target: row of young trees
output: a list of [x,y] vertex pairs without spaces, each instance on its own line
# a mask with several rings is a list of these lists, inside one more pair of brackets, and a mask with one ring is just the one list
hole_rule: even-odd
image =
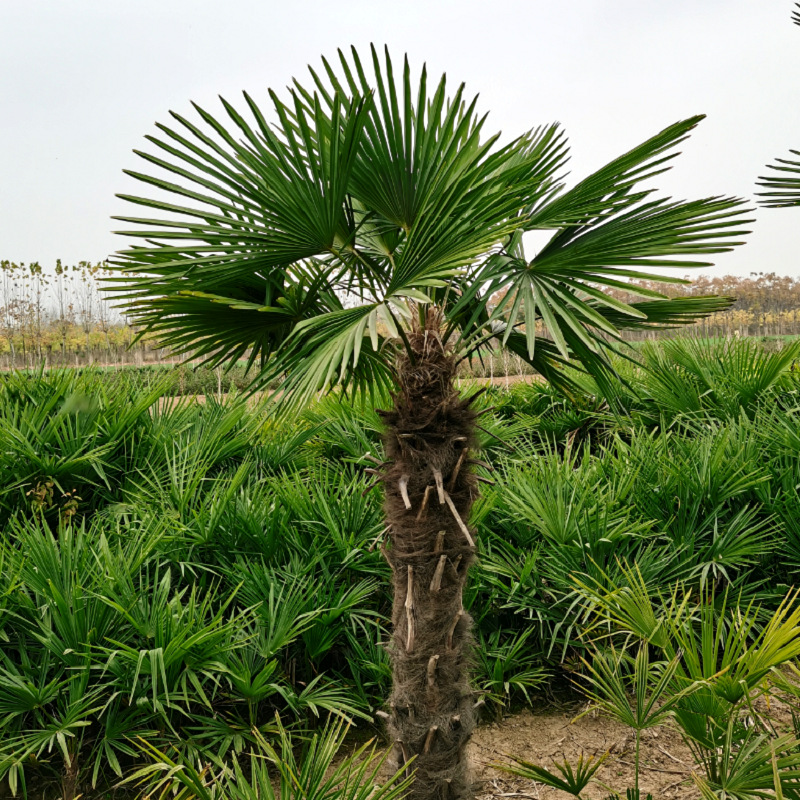
[[[43,267],[39,262],[23,263],[0,261],[0,367],[32,366],[43,362],[50,365],[71,365],[95,362],[113,364],[174,359],[170,352],[151,337],[131,348],[137,331],[113,306],[103,289],[103,282],[111,273],[105,262],[80,261],[75,265],[65,265],[59,259],[53,268]],[[753,271],[748,277],[698,275],[688,284],[666,285],[654,282],[640,282],[643,286],[671,297],[721,295],[737,298],[731,307],[679,331],[682,336],[689,332],[702,336],[728,337],[800,335],[800,278]],[[668,336],[669,331],[629,331],[625,337],[634,339]],[[633,302],[635,298],[622,290],[612,293],[624,302]],[[492,372],[504,374],[505,362],[500,359]],[[517,372],[515,363],[507,371]]]
[[54,266],[43,266],[40,262],[20,263],[4,260],[0,264],[0,367],[26,367],[40,364],[57,365],[87,364],[95,361],[111,364],[117,364],[165,358],[165,352],[152,340],[143,342],[131,350],[136,331],[115,308],[102,289],[102,281],[111,274],[105,262],[81,261],[74,265],[67,265],[58,260]]
[[66,359],[66,354],[82,346],[88,352],[91,348],[93,334],[100,333],[106,340],[106,346],[110,350],[112,329],[119,327],[120,318],[102,298],[99,289],[99,279],[109,273],[103,262],[92,263],[85,260],[69,267],[58,260],[54,269],[47,270],[39,262],[19,263],[8,261],[0,261],[0,330],[2,334],[4,350],[14,362],[19,361],[23,364],[53,356],[54,352]]
[[[0,367],[30,366],[44,362],[51,365],[87,364],[93,362],[113,364],[174,359],[170,352],[151,337],[132,348],[137,331],[114,307],[102,289],[102,281],[111,274],[105,262],[82,261],[75,265],[65,265],[59,259],[52,269],[43,268],[39,262],[23,263],[0,261]],[[640,282],[643,286],[671,297],[722,295],[737,298],[729,309],[712,315],[692,327],[679,329],[680,333],[719,337],[800,335],[800,278],[753,271],[748,277],[698,275],[688,284],[665,285],[654,282]],[[670,334],[663,331],[630,331],[625,336],[632,339],[659,337]],[[635,297],[625,292],[613,292],[622,302],[632,302]],[[503,375],[505,362],[499,359],[495,372]],[[507,369],[516,373],[516,363]]]
[[[728,309],[713,314],[690,327],[681,329],[681,336],[690,331],[696,335],[721,337],[740,336],[780,336],[800,334],[800,278],[779,275],[774,272],[752,272],[747,277],[730,275],[720,276],[698,275],[688,284],[665,284],[652,281],[638,281],[639,285],[651,290],[658,291],[671,298],[713,295],[732,297],[736,300]],[[635,338],[664,336],[670,332],[629,332],[627,336]],[[614,295],[625,302],[633,302],[635,295],[615,290]]]

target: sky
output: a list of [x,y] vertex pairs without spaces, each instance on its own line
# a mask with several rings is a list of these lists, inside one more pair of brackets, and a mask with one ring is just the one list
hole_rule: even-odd
[[[132,211],[114,193],[142,190],[121,171],[144,165],[131,151],[144,148],[156,121],[168,122],[170,109],[191,115],[191,100],[216,113],[219,95],[239,104],[243,89],[268,106],[267,88],[283,91],[294,75],[305,78],[307,66],[352,44],[365,53],[370,43],[388,45],[395,60],[407,52],[413,68],[427,62],[430,77],[446,71],[450,85],[466,82],[468,93],[480,93],[479,109],[490,112],[487,129],[501,130],[509,138],[540,124],[560,121],[571,139],[570,184],[677,120],[702,112],[708,116],[685,144],[671,172],[655,179],[662,194],[679,199],[731,194],[752,199],[765,164],[800,147],[800,29],[790,22],[795,0],[438,0],[225,0],[0,0],[0,259],[39,263],[98,261],[126,245],[110,216]],[[800,277],[800,209],[759,209],[747,245],[717,257],[711,275],[769,272]]]

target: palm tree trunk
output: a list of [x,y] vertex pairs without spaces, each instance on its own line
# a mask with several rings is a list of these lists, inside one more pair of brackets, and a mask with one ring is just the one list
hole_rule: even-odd
[[474,725],[474,694],[468,677],[472,644],[471,621],[462,604],[463,588],[475,553],[474,534],[467,525],[470,508],[477,494],[475,477],[470,469],[469,452],[475,445],[475,414],[470,408],[470,400],[462,400],[454,388],[455,362],[441,341],[438,317],[430,312],[424,328],[409,333],[412,360],[405,352],[398,359],[399,388],[392,411],[381,412],[386,424],[385,449],[388,460],[384,466],[385,510],[391,547],[385,554],[394,571],[393,639],[392,644],[393,688],[389,704],[389,731],[394,743],[394,757],[400,767],[414,758],[416,778],[409,796],[417,800],[456,800],[472,796],[465,749]]

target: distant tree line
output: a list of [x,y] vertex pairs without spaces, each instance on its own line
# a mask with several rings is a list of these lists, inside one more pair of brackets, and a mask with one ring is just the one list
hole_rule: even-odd
[[[728,275],[715,277],[700,275],[693,278],[689,284],[666,284],[643,281],[639,282],[642,287],[660,292],[670,297],[720,295],[734,297],[735,301],[728,310],[712,315],[694,326],[681,328],[680,335],[688,333],[705,336],[783,336],[800,334],[800,278],[779,275],[773,272],[752,272],[746,277]],[[627,336],[632,339],[653,338],[666,335],[662,332],[637,332]],[[620,300],[635,300],[631,292],[615,292]]]
[[[51,365],[120,364],[172,361],[178,360],[154,338],[144,339],[134,344],[137,332],[117,310],[103,289],[103,280],[112,275],[105,262],[82,261],[68,266],[58,259],[54,267],[46,268],[37,262],[23,263],[0,261],[0,367],[29,367],[44,363]],[[771,273],[752,273],[747,277],[698,275],[688,284],[640,283],[646,288],[653,289],[671,297],[714,294],[736,297],[735,303],[727,311],[716,314],[690,328],[683,327],[674,335],[725,336],[783,336],[800,334],[800,279]],[[667,332],[628,332],[625,337],[633,340],[673,335]],[[497,374],[516,371],[513,367],[498,363]],[[616,295],[623,300],[636,300],[632,293],[617,291]]]
[[166,355],[153,340],[142,342],[132,349],[136,332],[116,309],[102,290],[102,281],[111,274],[105,262],[81,261],[74,265],[67,265],[58,260],[54,267],[43,267],[39,262],[21,263],[0,260],[0,367],[29,367],[44,363],[50,365],[82,365],[94,362],[110,364],[162,360]]

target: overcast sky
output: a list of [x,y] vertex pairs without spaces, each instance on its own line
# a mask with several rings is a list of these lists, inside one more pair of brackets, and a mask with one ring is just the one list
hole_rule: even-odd
[[[100,260],[124,245],[109,215],[129,211],[114,195],[134,187],[120,170],[140,167],[131,149],[142,148],[156,121],[167,121],[169,109],[190,113],[189,99],[216,111],[218,93],[238,103],[242,89],[267,102],[267,86],[280,90],[322,55],[334,56],[337,47],[388,44],[396,59],[407,51],[414,67],[427,60],[430,75],[446,71],[451,84],[466,81],[468,91],[481,94],[480,108],[490,112],[487,130],[500,129],[510,137],[541,123],[561,121],[572,144],[571,181],[579,178],[673,122],[697,113],[707,114],[670,173],[657,179],[666,194],[682,199],[723,193],[751,197],[766,163],[800,147],[800,28],[790,23],[794,0],[417,0],[226,0],[0,0],[0,258],[17,261]],[[748,245],[720,258],[711,274],[767,272],[800,276],[800,209],[759,210]]]

